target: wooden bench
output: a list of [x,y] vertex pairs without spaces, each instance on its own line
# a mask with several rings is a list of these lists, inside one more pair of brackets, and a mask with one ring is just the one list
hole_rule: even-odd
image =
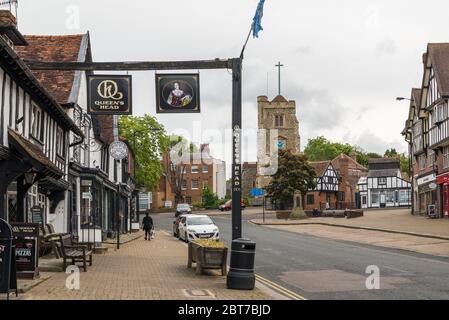
[[[82,262],[83,266],[84,272],[87,272],[87,262],[89,262],[89,266],[92,266],[93,260],[93,252],[85,246],[77,245],[73,243],[71,235],[60,235],[61,255],[62,253],[64,272],[67,267],[67,260],[71,260],[72,264],[70,265],[76,265],[76,262]],[[89,256],[89,260],[87,259]]]
[[60,248],[60,235],[65,235],[65,233],[63,234],[56,233],[53,225],[51,224],[47,224],[45,225],[41,225],[40,230],[40,247],[42,255],[44,255],[48,253],[47,249],[50,249],[54,254],[57,260],[58,259],[59,259],[61,255]]

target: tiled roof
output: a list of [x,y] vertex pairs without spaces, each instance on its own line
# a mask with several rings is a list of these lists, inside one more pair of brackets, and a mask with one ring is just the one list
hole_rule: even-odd
[[432,62],[439,87],[440,93],[443,96],[449,96],[449,43],[429,43],[428,46],[428,53]]
[[288,103],[288,100],[281,95],[279,95],[273,99],[272,102],[279,103]]
[[415,100],[411,102],[419,110],[421,102],[421,94],[422,90],[419,88],[413,88],[412,91],[412,100]]
[[49,158],[45,156],[43,152],[35,145],[24,137],[18,133],[11,129],[8,128],[9,140],[22,155],[29,161],[45,174],[51,177],[59,179],[63,176],[63,172],[51,162]]
[[[66,62],[78,62],[84,35],[79,33],[78,35],[52,36],[46,36],[26,35],[25,38],[29,45],[15,48],[20,57],[25,60],[49,61]],[[75,71],[32,71],[36,77],[43,85],[54,97],[58,103],[64,104],[69,102],[69,100],[75,78]]]
[[323,177],[327,169],[331,163],[331,161],[319,161],[317,162],[311,162],[309,163],[314,169],[317,176],[318,177]]
[[349,168],[350,166],[350,169],[354,169],[362,171],[368,171],[368,169],[359,163],[351,157],[345,154],[341,154],[333,160],[332,159],[332,164],[336,170],[340,169],[340,160],[344,160],[353,165],[348,165]]

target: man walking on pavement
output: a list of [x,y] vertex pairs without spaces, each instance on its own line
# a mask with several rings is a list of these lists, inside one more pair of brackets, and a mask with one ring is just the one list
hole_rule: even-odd
[[150,218],[149,213],[146,213],[146,215],[143,220],[143,231],[145,231],[145,240],[151,240],[151,232],[153,228],[153,221],[151,217]]

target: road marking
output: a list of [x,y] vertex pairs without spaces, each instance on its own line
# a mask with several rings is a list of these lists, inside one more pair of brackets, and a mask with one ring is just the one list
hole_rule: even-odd
[[256,275],[256,279],[263,284],[264,284],[273,289],[294,300],[308,300],[302,296],[283,287],[259,275]]

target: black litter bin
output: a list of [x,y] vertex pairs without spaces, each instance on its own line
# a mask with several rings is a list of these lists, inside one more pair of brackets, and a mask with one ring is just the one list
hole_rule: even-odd
[[255,258],[256,243],[248,239],[237,239],[232,242],[230,269],[227,278],[227,285],[228,289],[247,290],[253,290],[255,286],[255,274],[254,270]]

